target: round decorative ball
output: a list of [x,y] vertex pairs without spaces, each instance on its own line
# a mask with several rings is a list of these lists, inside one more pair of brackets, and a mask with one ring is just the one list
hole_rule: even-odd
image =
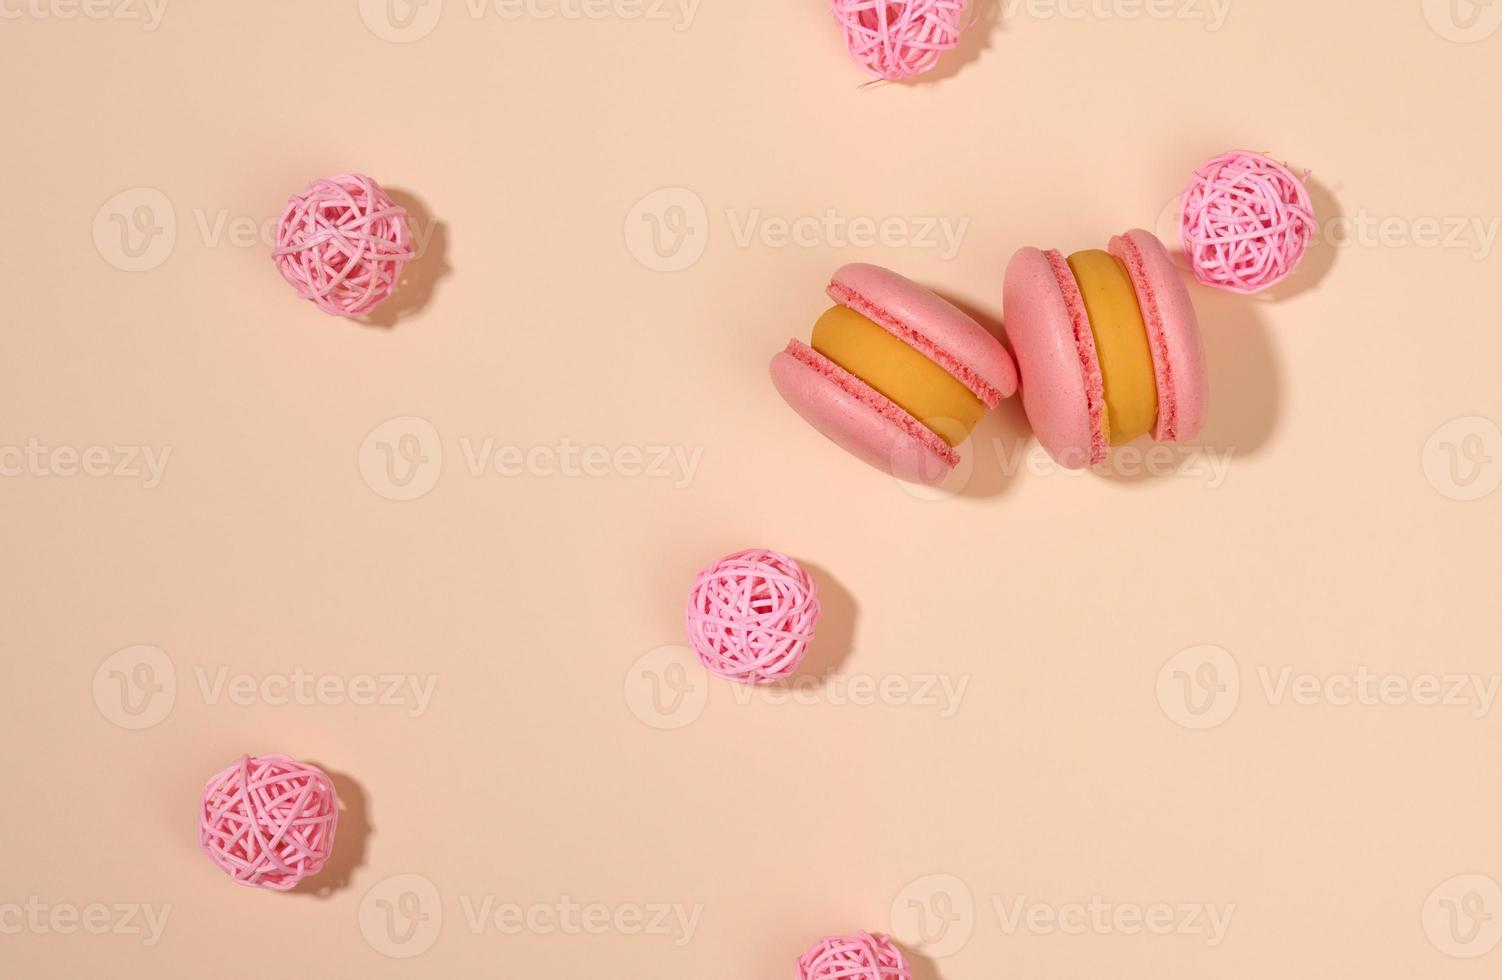
[[750,684],[770,684],[791,676],[805,656],[821,612],[814,580],[792,559],[778,552],[756,549],[731,554],[699,572],[686,606],[686,628],[690,645],[706,668],[721,677]]
[[373,179],[359,174],[342,174],[313,182],[303,194],[293,196],[278,221],[273,257],[283,277],[305,298],[329,314],[354,318],[372,312],[394,292],[406,262],[414,256],[406,210],[395,203]]
[[281,755],[246,756],[206,781],[199,812],[199,839],[202,850],[239,884],[285,891],[322,869],[332,850],[338,818],[338,800],[332,781],[321,769]]
[[960,22],[967,0],[832,0],[833,15],[844,34],[850,57],[873,75],[889,80],[897,80],[922,74],[933,68],[942,53],[956,46],[964,29]]
[[817,942],[797,960],[797,980],[907,980],[911,980],[911,971],[902,953],[887,936],[862,932],[853,936],[830,936]]
[[1199,169],[1181,199],[1180,235],[1196,279],[1203,284],[1243,294],[1257,293],[1289,277],[1302,259],[1315,231],[1314,209],[1306,184],[1285,166],[1260,153],[1234,151],[1214,158]]

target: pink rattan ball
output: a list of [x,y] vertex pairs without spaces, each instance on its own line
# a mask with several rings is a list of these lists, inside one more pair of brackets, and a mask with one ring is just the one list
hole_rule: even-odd
[[300,297],[310,300],[326,313],[354,318],[372,311],[394,292],[405,263],[414,256],[406,211],[394,202],[374,180],[362,175],[343,174],[315,181],[302,195],[293,196],[279,219],[273,256],[283,277],[296,288]]
[[818,941],[797,960],[797,980],[903,980],[911,980],[911,971],[901,952],[888,937],[862,932],[853,936],[831,936]]
[[1200,283],[1240,293],[1255,293],[1276,284],[1291,274],[1303,257],[1316,228],[1313,206],[1306,184],[1283,165],[1262,154],[1235,151],[1212,159],[1198,170],[1183,195],[1180,223],[1181,238],[1195,276]]
[[889,80],[897,80],[921,74],[933,68],[942,53],[956,46],[964,29],[960,22],[967,0],[832,0],[833,13],[845,36],[847,49],[851,57],[871,74]]
[[686,604],[686,629],[690,644],[706,668],[723,678],[752,684],[769,684],[792,676],[805,655],[821,613],[814,581],[793,559],[776,552],[758,549],[739,552],[722,559],[700,572]]
[[239,884],[283,891],[295,887],[302,879],[320,871],[331,853],[337,824],[338,801],[331,779],[320,769],[278,754],[256,757],[246,756],[208,780],[204,788],[199,815],[199,841],[204,852]]

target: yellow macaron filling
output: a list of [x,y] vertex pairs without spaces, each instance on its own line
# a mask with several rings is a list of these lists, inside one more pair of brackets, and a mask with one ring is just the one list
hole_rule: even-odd
[[1109,440],[1112,445],[1126,444],[1151,431],[1157,419],[1158,401],[1155,372],[1147,332],[1134,287],[1124,264],[1104,250],[1089,250],[1072,254],[1067,261],[1075,276],[1088,314],[1103,380]]
[[984,403],[944,369],[893,334],[849,307],[837,306],[825,312],[815,324],[810,347],[881,393],[953,446],[963,443],[985,412]]

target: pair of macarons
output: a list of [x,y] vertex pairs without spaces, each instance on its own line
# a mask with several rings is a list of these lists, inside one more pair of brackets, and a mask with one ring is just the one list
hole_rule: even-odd
[[1042,446],[1063,466],[1076,469],[1105,462],[1111,448],[1150,434],[1159,441],[1190,441],[1203,430],[1209,386],[1197,319],[1183,280],[1163,244],[1149,232],[1138,229],[1113,238],[1106,250],[1081,251],[1066,258],[1058,252],[1025,247],[1010,260],[1004,283],[1004,328],[1012,353],[974,319],[934,293],[889,270],[863,263],[837,269],[826,291],[836,305],[818,319],[809,344],[795,339],[771,361],[771,378],[783,398],[816,429],[865,462],[909,482],[941,484],[960,462],[958,451],[985,413],[1021,389],[1024,409]]

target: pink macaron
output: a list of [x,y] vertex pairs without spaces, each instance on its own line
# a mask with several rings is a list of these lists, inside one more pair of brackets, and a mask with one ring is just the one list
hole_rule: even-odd
[[[1104,370],[1086,298],[1069,260],[1058,252],[1025,247],[1014,256],[1006,271],[1004,289],[1005,330],[1020,373],[1023,405],[1040,443],[1060,465],[1077,469],[1103,462],[1108,458],[1112,431],[1108,402],[1109,370]],[[1152,381],[1156,388],[1156,415],[1148,430],[1159,441],[1193,440],[1204,427],[1208,397],[1207,371],[1197,318],[1182,278],[1162,243],[1151,233],[1138,229],[1112,239],[1107,250],[1129,281],[1146,333],[1146,350],[1150,353]]]
[[[771,360],[770,376],[785,401],[817,430],[849,452],[876,468],[909,482],[935,484],[942,482],[960,461],[956,447],[968,434],[968,428],[949,419],[921,418],[897,402],[921,403],[914,390],[969,402],[973,396],[976,413],[990,410],[1018,389],[1017,369],[1003,345],[975,320],[939,296],[896,273],[874,265],[859,263],[837,269],[826,291],[837,307],[825,316],[838,315],[841,308],[858,314],[858,319],[844,315],[844,343],[856,351],[845,362],[867,373],[865,378],[838,362],[829,345],[819,351],[819,326],[812,346],[795,339]],[[870,338],[868,322],[901,342],[922,359],[878,336]],[[964,391],[943,392],[950,379]]]

